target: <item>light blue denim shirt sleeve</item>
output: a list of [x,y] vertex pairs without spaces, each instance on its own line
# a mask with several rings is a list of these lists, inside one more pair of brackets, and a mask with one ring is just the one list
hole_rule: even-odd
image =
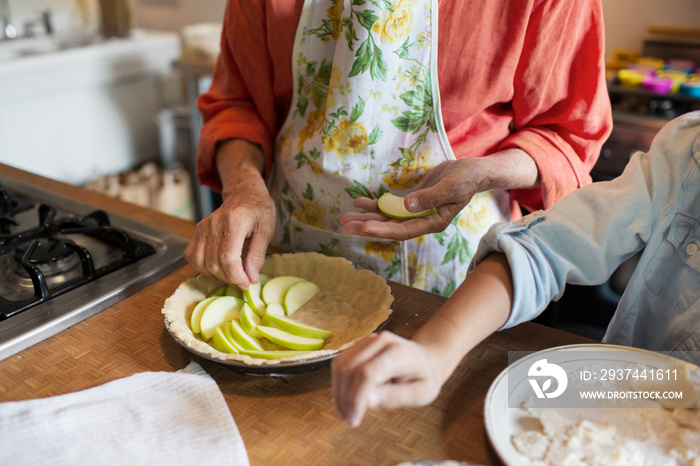
[[514,305],[504,329],[532,319],[541,313],[552,300],[557,300],[563,295],[566,284],[593,285],[604,283],[619,265],[639,251],[643,252],[603,341],[660,350],[700,350],[700,204],[700,112],[692,112],[670,122],[659,132],[647,154],[639,153],[634,155],[622,175],[612,181],[595,183],[574,192],[547,210],[533,213],[512,224],[499,223],[493,226],[481,241],[471,265],[471,270],[493,250],[505,253],[511,266],[514,285]]

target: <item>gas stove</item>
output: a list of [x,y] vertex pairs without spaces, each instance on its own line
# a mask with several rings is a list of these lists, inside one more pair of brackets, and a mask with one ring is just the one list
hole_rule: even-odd
[[85,204],[0,175],[0,361],[61,331],[101,311],[160,278],[184,264],[183,253],[188,240],[182,236],[91,207]]

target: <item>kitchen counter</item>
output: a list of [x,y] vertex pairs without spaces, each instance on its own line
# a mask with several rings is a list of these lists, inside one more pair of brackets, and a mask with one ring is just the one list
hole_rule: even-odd
[[[0,401],[16,401],[59,395],[89,388],[143,371],[177,371],[194,359],[213,377],[222,391],[242,436],[252,465],[392,465],[405,461],[452,459],[484,464],[499,464],[486,438],[483,420],[484,399],[490,384],[507,365],[508,351],[533,351],[560,345],[591,342],[581,337],[532,323],[526,323],[491,336],[468,355],[445,386],[437,401],[426,407],[369,413],[358,428],[352,429],[338,420],[332,399],[329,369],[287,377],[272,378],[245,375],[215,363],[195,357],[175,343],[164,327],[161,309],[163,303],[179,284],[196,272],[189,266],[183,266],[164,278],[107,309],[36,345],[0,361]],[[29,183],[39,183],[45,188],[103,209],[189,237],[195,231],[193,223],[75,187],[0,165],[0,173]],[[386,329],[409,338],[439,307],[445,298],[391,282],[396,308]]]

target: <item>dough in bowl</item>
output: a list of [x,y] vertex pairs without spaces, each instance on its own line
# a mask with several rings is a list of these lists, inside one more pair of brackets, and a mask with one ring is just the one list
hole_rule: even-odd
[[[291,253],[270,255],[260,271],[270,276],[294,275],[313,281],[322,289],[315,297],[294,314],[294,319],[334,332],[322,349],[298,355],[290,358],[270,359],[251,358],[245,355],[219,352],[193,334],[189,326],[190,315],[197,303],[205,298],[213,290],[223,285],[220,280],[199,274],[183,282],[165,302],[162,310],[166,327],[176,340],[194,352],[218,359],[238,361],[249,365],[273,364],[317,358],[335,353],[349,346],[359,339],[372,333],[388,319],[392,311],[393,296],[385,279],[368,270],[358,269],[349,261],[343,258],[326,256],[318,253]],[[266,349],[283,349],[269,341],[262,340]]]

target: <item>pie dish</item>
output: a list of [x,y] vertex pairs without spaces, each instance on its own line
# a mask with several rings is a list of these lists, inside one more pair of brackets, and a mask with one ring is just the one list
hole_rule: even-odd
[[[321,291],[301,309],[294,314],[295,319],[333,332],[320,350],[308,352],[291,357],[275,359],[252,358],[246,355],[219,352],[193,334],[189,322],[193,308],[212,291],[224,284],[218,279],[200,274],[193,276],[181,284],[165,302],[162,310],[166,329],[181,346],[200,356],[251,374],[282,375],[316,369],[327,365],[335,355],[358,340],[383,327],[392,313],[394,300],[390,288],[385,279],[368,270],[356,268],[353,263],[343,258],[326,256],[319,253],[290,253],[269,255],[260,272],[272,277],[283,275],[295,275],[312,281],[320,286]],[[264,349],[284,349],[266,340],[263,340]]]

